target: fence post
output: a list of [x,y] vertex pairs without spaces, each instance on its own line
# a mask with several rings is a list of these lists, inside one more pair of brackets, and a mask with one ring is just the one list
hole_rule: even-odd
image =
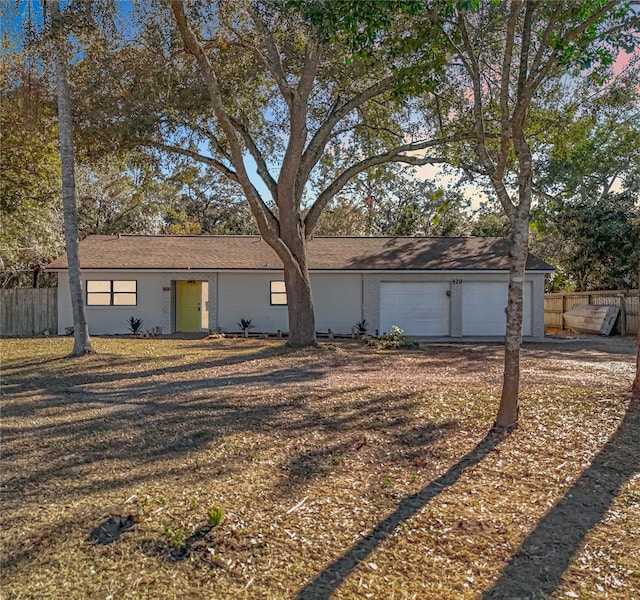
[[626,336],[626,299],[624,294],[619,294],[620,302],[620,333],[622,337]]
[[564,332],[564,317],[563,315],[565,311],[566,313],[566,296],[564,293],[562,296],[562,300],[561,321],[561,326],[560,330]]

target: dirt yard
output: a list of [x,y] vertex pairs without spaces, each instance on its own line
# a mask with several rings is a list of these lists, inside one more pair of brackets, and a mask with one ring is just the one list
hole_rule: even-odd
[[273,341],[95,338],[98,355],[65,359],[70,339],[0,340],[2,358],[1,581],[3,598],[102,599],[336,598],[340,599],[603,598],[628,599],[640,597],[640,405],[626,394],[634,374],[635,352],[633,340],[563,340],[526,346],[523,355],[521,426],[504,440],[488,434],[499,401],[503,350],[498,344],[426,344],[416,351],[378,351],[353,342],[324,343],[317,349],[290,351]]

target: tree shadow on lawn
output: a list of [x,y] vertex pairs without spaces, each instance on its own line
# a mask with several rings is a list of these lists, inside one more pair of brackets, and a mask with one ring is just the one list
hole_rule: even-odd
[[[299,408],[301,401],[295,397],[287,398],[286,383],[311,383],[324,375],[323,369],[292,367],[269,372],[268,378],[263,374],[240,374],[228,377],[189,379],[178,381],[159,381],[146,373],[139,374],[140,383],[102,391],[90,390],[50,389],[44,398],[34,401],[27,398],[16,401],[3,409],[3,417],[19,417],[27,421],[41,411],[55,407],[74,408],[73,418],[62,422],[55,421],[38,425],[30,422],[20,425],[2,427],[5,446],[4,459],[11,459],[12,451],[8,446],[11,441],[29,435],[45,440],[75,439],[84,441],[84,454],[95,452],[102,458],[129,458],[132,448],[121,444],[115,448],[106,448],[100,434],[120,431],[137,423],[136,433],[143,438],[146,431],[152,436],[172,428],[180,428],[184,433],[184,439],[199,439],[199,446],[231,431],[259,431],[265,420],[275,418],[283,412]],[[142,458],[150,459],[171,456],[195,449],[193,442],[170,443],[170,439],[159,437],[150,448],[136,448]],[[266,383],[282,389],[281,401],[251,402],[251,397],[242,401],[238,389],[247,392],[247,386]],[[113,406],[115,410],[96,416],[95,409]],[[82,418],[82,411],[88,411],[90,416]],[[206,392],[207,396],[200,396],[199,392]],[[74,466],[70,461],[65,467]],[[202,435],[205,429],[210,435]]]
[[[141,366],[149,362],[153,357],[133,359],[112,354],[100,354],[74,358],[60,357],[39,363],[29,362],[23,370],[11,374],[2,384],[3,396],[27,391],[42,390],[51,395],[41,402],[11,403],[3,407],[4,417],[25,416],[40,409],[66,405],[68,400],[67,394],[93,394],[77,388],[81,386],[107,384],[125,380],[141,379],[154,381],[154,377],[180,374],[198,370],[229,366],[260,359],[290,354],[296,350],[281,346],[276,348],[268,348],[245,354],[215,359],[139,371],[129,370],[122,372],[92,373],[90,369],[95,366],[96,369]],[[42,363],[60,361],[61,366],[69,365],[69,370],[78,371],[78,361],[88,361],[86,371],[79,373],[67,374],[65,369],[60,369],[53,373],[43,373]],[[197,387],[197,381],[205,381],[212,385],[219,380],[223,380],[225,385],[231,385],[234,378],[206,378],[202,380],[193,380],[193,387]],[[161,360],[170,360],[179,357],[163,356]],[[306,375],[300,368],[300,377],[303,381]],[[113,391],[107,391],[104,396],[114,395]],[[133,391],[135,386],[127,386],[126,390]],[[176,385],[175,380],[167,385]],[[126,391],[123,395],[127,396],[132,395]],[[108,362],[103,358],[110,358]]]
[[635,357],[636,353],[636,346],[610,348],[602,347],[585,347],[581,348],[577,347],[565,346],[558,348],[554,345],[543,347],[539,345],[534,347],[523,347],[523,357],[530,360],[537,360],[539,359],[546,360],[583,361],[596,363],[603,362],[609,362],[613,360],[625,361],[630,360],[628,357]]
[[315,579],[300,590],[296,596],[296,600],[328,600],[356,568],[390,536],[397,526],[409,519],[443,491],[454,484],[467,469],[476,465],[505,438],[504,434],[491,429],[481,442],[442,475],[430,483],[419,492],[402,500],[396,510],[388,517],[379,523],[370,533],[317,575]]
[[599,523],[624,483],[640,470],[640,399],[636,398],[631,400],[627,411],[617,430],[568,492],[546,515],[524,541],[518,551],[505,568],[500,577],[491,588],[485,591],[482,597],[488,600],[506,599],[526,597],[549,597],[561,584],[563,575],[573,559],[587,533]]
[[[46,463],[32,457],[26,472],[5,484],[13,489],[6,496],[5,524],[10,528],[12,507],[21,507],[26,502],[42,502],[40,491],[46,495],[54,487],[56,502],[113,492],[131,494],[130,487],[164,480],[215,479],[219,476],[243,478],[243,472],[251,468],[252,454],[263,445],[268,449],[279,439],[304,441],[319,433],[328,438],[335,436],[357,437],[365,432],[383,432],[407,444],[407,451],[416,451],[447,433],[450,428],[426,428],[412,417],[412,409],[421,402],[419,395],[408,394],[393,399],[391,408],[385,404],[385,394],[361,396],[365,389],[350,388],[324,391],[321,399],[346,409],[324,412],[317,408],[308,390],[297,388],[276,397],[245,397],[240,401],[235,398],[241,381],[230,387],[222,387],[215,396],[178,402],[171,400],[152,400],[154,406],[146,413],[119,408],[114,411],[78,421],[57,422],[32,428],[9,428],[5,438],[6,453],[3,460],[20,459],[20,452],[30,452],[21,446],[29,432],[38,442],[55,444],[50,451],[47,444]],[[166,462],[194,453],[228,436],[264,434],[268,436],[256,437],[256,443],[235,448],[224,460],[210,460],[202,454],[202,464]],[[307,456],[300,450],[298,460],[294,457],[288,468],[303,467],[304,477],[295,474],[277,487],[284,494],[326,474],[322,469],[314,470],[313,466],[322,456]],[[15,568],[43,551],[49,540],[45,534],[37,543],[13,554],[4,566]],[[57,518],[55,513],[47,517],[48,527],[70,536],[72,531],[87,527],[86,517],[64,524],[54,524]],[[75,414],[75,407],[84,405],[83,399],[73,398],[68,405],[69,414]],[[84,472],[104,472],[105,477],[84,478]],[[128,459],[132,461],[125,469],[120,461]],[[139,403],[141,397],[137,394],[130,401]],[[159,389],[167,394],[163,381]]]
[[[367,394],[367,387],[355,386],[328,390],[313,384],[325,376],[326,365],[296,365],[274,370],[233,374],[228,377],[188,379],[167,382],[141,372],[138,382],[104,390],[54,389],[36,400],[17,398],[4,410],[5,417],[17,417],[21,420],[14,425],[6,423],[3,428],[5,462],[19,459],[31,452],[46,449],[47,459],[12,481],[10,487],[22,488],[56,478],[74,478],[74,468],[84,469],[89,464],[132,459],[142,465],[190,454],[223,437],[239,433],[281,435],[288,439],[303,439],[311,432],[329,435],[348,432],[389,431],[404,445],[418,447],[434,440],[415,424],[411,411],[423,401],[412,393],[393,398],[390,414],[384,396]],[[68,491],[74,494],[121,488],[131,483],[140,483],[135,473],[115,473],[99,482],[84,482],[81,477]],[[301,458],[299,472],[309,471],[307,479],[314,476],[314,457]],[[322,402],[329,402],[331,407],[340,406],[340,410],[322,408]],[[294,476],[288,483],[294,486],[303,482]],[[46,418],[53,407],[57,409],[53,420]],[[40,424],[31,419],[43,416],[45,420]]]
[[357,416],[350,415],[328,419],[320,415],[311,415],[310,422],[315,424],[313,430],[320,430],[328,434],[345,433],[351,434],[325,444],[322,448],[302,449],[291,458],[286,471],[287,475],[282,484],[282,495],[292,495],[292,491],[332,472],[332,468],[342,464],[343,460],[350,460],[357,456],[359,452],[368,450],[367,434],[383,433],[392,440],[393,448],[391,452],[386,444],[379,450],[385,453],[384,461],[403,462],[413,462],[417,459],[424,457],[427,446],[433,445],[440,439],[454,433],[460,422],[454,420],[438,423],[428,423],[418,422],[410,416],[415,405],[411,395],[405,394],[394,401],[394,413],[406,415],[386,420],[381,416],[384,410],[376,406],[377,399],[369,400],[369,406],[362,405],[358,410]]

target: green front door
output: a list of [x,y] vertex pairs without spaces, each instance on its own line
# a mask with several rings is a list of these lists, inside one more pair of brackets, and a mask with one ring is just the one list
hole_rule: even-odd
[[201,282],[197,281],[176,281],[176,330],[185,332],[201,331]]

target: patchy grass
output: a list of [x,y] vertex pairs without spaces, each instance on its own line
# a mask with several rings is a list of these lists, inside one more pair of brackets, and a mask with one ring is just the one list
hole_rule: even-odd
[[[275,342],[252,340],[93,339],[98,355],[64,359],[72,340],[64,339],[0,340],[3,366],[3,436],[1,482],[2,595],[7,598],[179,598],[430,598],[634,598],[640,589],[640,407],[625,396],[633,374],[632,342],[611,349],[563,344],[532,345],[523,352],[522,425],[505,440],[487,436],[500,398],[501,348],[497,345],[432,345],[410,352],[383,352],[350,342],[291,352]],[[100,530],[116,538],[110,545],[96,544]]]

